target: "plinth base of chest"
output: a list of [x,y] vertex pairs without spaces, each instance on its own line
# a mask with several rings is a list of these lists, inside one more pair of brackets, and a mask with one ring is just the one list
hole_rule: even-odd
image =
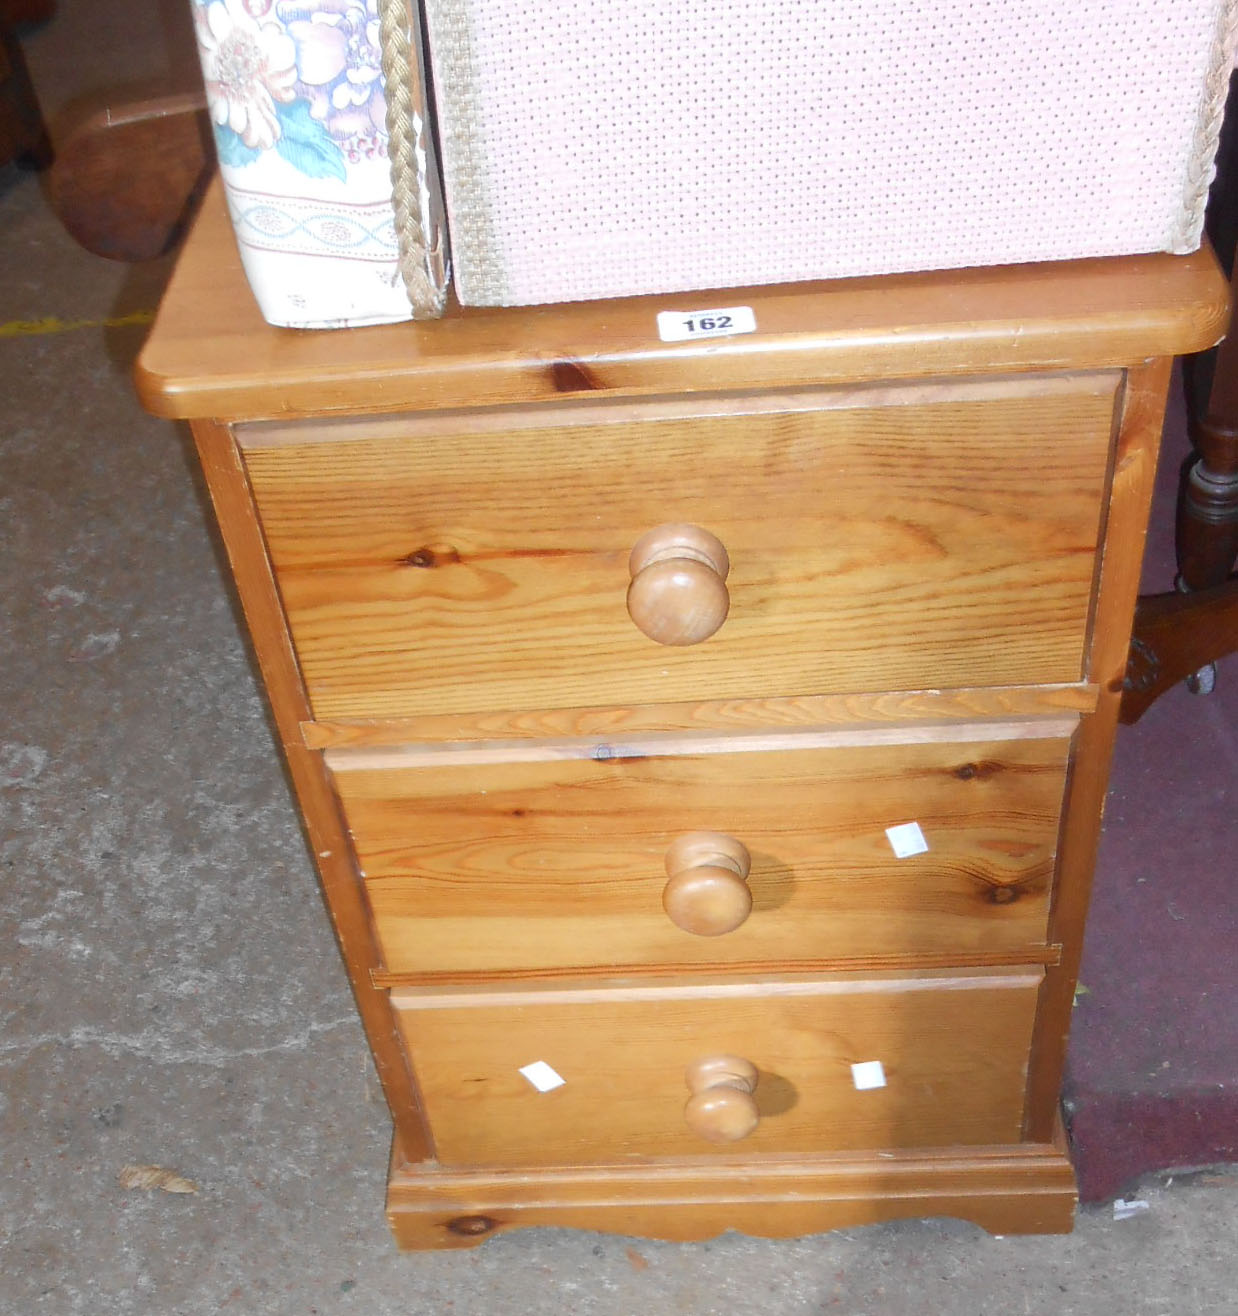
[[639,1165],[527,1171],[461,1170],[403,1163],[398,1143],[394,1150],[387,1197],[387,1216],[399,1247],[412,1250],[472,1247],[503,1231],[534,1226],[566,1227],[676,1241],[702,1241],[731,1230],[758,1237],[792,1237],[898,1219],[944,1216],[967,1220],[996,1235],[1066,1233],[1071,1231],[1078,1195],[1060,1124],[1053,1143],[982,1148],[749,1160],[729,1158],[722,1164],[687,1160],[643,1162]]

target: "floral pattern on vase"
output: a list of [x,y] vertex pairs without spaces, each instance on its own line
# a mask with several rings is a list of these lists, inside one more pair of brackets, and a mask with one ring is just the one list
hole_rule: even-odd
[[[386,104],[376,0],[191,0],[211,122],[232,218],[247,276],[264,315],[274,323],[308,328],[409,319],[411,313],[400,277],[387,148]],[[423,218],[438,224],[437,194],[424,198]]]

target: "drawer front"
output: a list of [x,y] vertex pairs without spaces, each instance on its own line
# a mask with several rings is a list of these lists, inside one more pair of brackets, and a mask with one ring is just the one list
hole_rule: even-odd
[[[323,721],[803,694],[1074,681],[1081,675],[1118,376],[1112,374],[693,404],[527,410],[474,416],[237,430],[315,716]],[[648,531],[673,522],[700,526],[719,539],[729,559],[727,618],[709,639],[683,646],[650,640],[629,614],[630,553]],[[700,588],[716,603],[721,564],[695,566],[682,601],[663,604],[675,615],[696,615]]]
[[[1026,1065],[1040,973],[766,985],[755,989],[578,994],[545,992],[491,999],[395,995],[399,1025],[414,1067],[439,1161],[444,1163],[510,1166],[621,1162],[643,1157],[778,1154],[1014,1143],[1021,1135]],[[726,1112],[688,1112],[688,1071],[731,1056],[756,1068],[754,1129],[735,1142],[716,1143],[710,1135],[739,1132]],[[563,1083],[543,1092],[521,1072],[541,1061]],[[877,1061],[883,1086],[859,1087],[853,1065],[867,1065],[871,1082]],[[552,1076],[533,1070],[545,1088]]]
[[[993,726],[972,727],[973,739],[955,743],[897,743],[712,753],[615,756],[472,764],[439,753],[422,767],[403,767],[401,754],[329,755],[362,869],[387,970],[423,976],[554,970],[637,971],[669,966],[800,966],[805,972],[858,957],[934,954],[938,963],[957,963],[978,952],[995,959],[1043,945],[1070,741],[1057,722],[1057,734],[1041,738],[1049,727],[1008,727],[1030,738],[995,740]],[[898,859],[886,828],[918,823],[927,851]],[[748,875],[726,845],[681,840],[698,832],[738,841],[748,858]]]

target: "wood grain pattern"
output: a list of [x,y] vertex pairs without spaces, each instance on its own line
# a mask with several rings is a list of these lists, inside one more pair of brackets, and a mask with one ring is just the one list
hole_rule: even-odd
[[[433,768],[348,770],[334,774],[366,883],[386,970],[393,973],[454,974],[540,969],[727,965],[892,954],[1022,951],[1043,945],[1069,743],[1059,739],[794,750],[705,756],[678,755],[461,765],[445,754]],[[697,938],[673,925],[662,907],[666,853],[681,833],[729,829],[750,851],[753,911],[740,927],[720,938]],[[931,848],[927,854],[896,860],[884,829],[917,820]]]
[[388,1219],[401,1248],[470,1248],[499,1233],[527,1226],[563,1226],[682,1241],[710,1239],[731,1228],[758,1237],[793,1237],[832,1229],[921,1216],[951,1216],[971,1221],[995,1234],[1070,1232],[1076,1200],[1074,1180],[1059,1120],[1053,1142],[950,1151],[941,1149],[785,1158],[698,1158],[688,1161],[644,1162],[638,1165],[510,1171],[409,1166],[397,1139],[393,1153],[387,1200]]
[[1048,1136],[1058,1105],[1090,896],[1127,661],[1133,617],[1172,362],[1162,358],[1130,372],[1123,404],[1099,575],[1088,676],[1101,688],[1097,711],[1083,720],[1077,742],[1077,759],[1068,783],[1057,885],[1051,912],[1050,937],[1063,945],[1062,963],[1047,972],[1030,1062],[1027,1136],[1034,1140]]
[[[577,966],[559,970],[546,968],[442,974],[374,969],[370,976],[374,986],[398,991],[430,989],[440,994],[450,987],[471,995],[487,989],[500,996],[524,989],[594,993],[599,990],[654,991],[715,976],[720,966],[679,966],[672,969],[616,963],[588,969]],[[1028,965],[1045,966],[1061,963],[1062,946],[1050,944],[961,953],[954,949],[940,952],[888,952],[872,955],[847,954],[833,958],[779,959],[779,973],[814,979],[841,972],[886,975],[904,972],[919,974],[948,969],[1016,970]],[[767,961],[754,963],[734,962],[725,966],[728,983],[738,988],[763,984],[770,969]]]
[[412,719],[305,722],[300,731],[307,747],[325,749],[464,742],[507,742],[587,737],[599,741],[645,736],[665,729],[666,734],[720,732],[735,734],[861,727],[941,727],[945,731],[962,721],[992,718],[1038,719],[1091,711],[1096,705],[1096,687],[1083,682],[1063,685],[1023,686],[744,699],[633,706],[611,706],[512,713],[504,710],[468,715],[429,715]]
[[[460,980],[412,987],[400,986],[391,992],[391,1004],[397,1009],[418,1010],[534,1007],[540,1004],[605,1004],[642,1002],[653,1005],[704,1000],[811,997],[881,993],[889,995],[925,990],[926,973],[919,968],[899,967],[884,971],[860,971],[853,967],[824,973],[771,972],[767,969],[759,975],[715,974],[694,978],[685,974],[666,973],[641,980],[590,981],[582,978],[564,983],[547,981],[470,983]],[[993,988],[1018,987],[1026,981],[1027,967],[1002,963],[984,966],[953,966],[931,975],[934,991],[968,990],[980,985]]]
[[306,749],[299,736],[299,724],[308,714],[307,703],[239,456],[227,427],[196,420],[193,433],[274,717],[335,931],[380,1080],[403,1146],[415,1157],[428,1158],[433,1150],[421,1116],[415,1085],[393,1023],[391,1007],[385,993],[376,990],[368,975],[377,958],[368,910],[338,804],[321,756]]
[[[848,692],[1079,680],[1118,377],[1085,375],[1046,395],[961,396],[929,404],[699,418],[688,407],[678,420],[525,430],[518,435],[428,435],[250,449],[247,463],[316,718],[343,719]],[[686,649],[667,648],[642,636],[627,614],[628,553],[648,528],[670,521],[695,523],[720,536],[730,554],[730,615],[715,637]]]
[[274,420],[239,423],[233,429],[243,452],[268,448],[390,439],[411,440],[434,439],[448,430],[462,439],[488,435],[514,435],[548,426],[580,428],[676,421],[686,417],[718,419],[824,411],[918,407],[965,401],[998,401],[1015,396],[1025,399],[1076,394],[1090,381],[1099,388],[1112,371],[1076,370],[1039,374],[1003,374],[975,377],[837,385],[803,384],[770,390],[728,388],[701,392],[617,398],[564,397],[535,405],[496,405],[290,421]]
[[[593,1164],[660,1156],[699,1156],[710,1149],[684,1122],[686,1067],[710,1055],[742,1055],[761,1072],[755,1093],[760,1122],[744,1143],[744,1154],[778,1154],[1015,1142],[1021,1131],[1025,1063],[1041,973],[999,978],[923,978],[915,990],[887,991],[876,981],[865,991],[835,991],[825,982],[817,994],[780,997],[754,991],[750,996],[556,1004],[548,993],[527,1006],[419,1009],[405,992],[396,1013],[413,1063],[420,1075],[440,1164],[512,1166]],[[536,1060],[546,1061],[566,1082],[550,1092],[538,1092],[518,1070]],[[885,1066],[885,1087],[858,1091],[850,1066],[874,1059]]]
[[[731,341],[663,345],[652,334],[661,298],[518,311],[450,311],[443,321],[334,334],[272,330],[256,317],[215,191],[180,264],[137,375],[149,406],[191,418],[360,1008],[397,1125],[388,1211],[402,1245],[466,1247],[495,1232],[535,1222],[698,1239],[731,1227],[776,1236],[899,1216],[954,1213],[1002,1232],[1068,1228],[1075,1197],[1056,1104],[1171,354],[1215,342],[1226,320],[1226,288],[1209,254],[954,272],[727,294],[753,304],[759,332]],[[681,651],[642,638],[627,616],[628,555],[643,533],[683,521],[718,534],[729,556],[729,614],[716,635]],[[731,932],[693,937],[661,909],[668,847],[698,830],[725,832],[750,851],[751,914]],[[689,1066],[719,1056],[755,1064],[758,1125],[742,1142],[720,1148],[696,1138],[684,1120]],[[927,855],[896,861],[883,828],[916,819],[930,841]],[[516,1071],[540,1058],[568,1081],[539,1094]],[[856,1092],[850,1064],[881,1059],[887,1086]]]
[[554,400],[568,394],[607,396],[864,381],[1130,365],[1157,354],[1181,354],[1213,345],[1224,333],[1228,307],[1225,286],[1210,250],[1183,257],[1160,255],[840,281],[726,292],[754,309],[759,332],[731,340],[666,345],[656,338],[656,313],[668,307],[665,296],[517,311],[449,308],[444,320],[335,333],[280,330],[262,321],[245,282],[218,185],[207,196],[193,242],[186,247],[137,370],[138,391],[149,410],[172,417],[212,416],[234,420]]
[[899,725],[864,724],[799,730],[775,729],[688,735],[676,731],[612,740],[578,737],[509,742],[505,740],[459,741],[448,744],[395,744],[328,749],[323,756],[333,771],[343,772],[500,763],[626,759],[673,755],[751,754],[781,750],[858,748],[877,745],[958,744],[988,740],[1044,739],[1071,735],[1079,719],[1072,716],[1040,717],[1007,721],[928,722]]

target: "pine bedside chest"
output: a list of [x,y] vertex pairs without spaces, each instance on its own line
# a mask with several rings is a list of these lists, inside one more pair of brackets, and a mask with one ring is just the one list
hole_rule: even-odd
[[[1068,1230],[1076,1198],[1057,1100],[1171,357],[1212,344],[1224,329],[1226,286],[1208,252],[517,310],[453,310],[440,322],[313,334],[264,324],[244,284],[217,189],[190,238],[137,371],[143,400],[159,414],[190,419],[342,950],[395,1126],[387,1210],[400,1245],[465,1247],[503,1229],[546,1223],[695,1240],[730,1228],[775,1237],[903,1216],[954,1214],[999,1233]],[[744,305],[756,331],[707,341],[662,342],[659,311]]]

